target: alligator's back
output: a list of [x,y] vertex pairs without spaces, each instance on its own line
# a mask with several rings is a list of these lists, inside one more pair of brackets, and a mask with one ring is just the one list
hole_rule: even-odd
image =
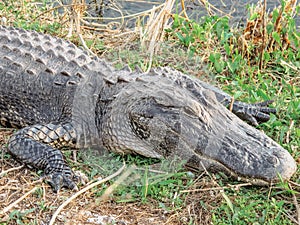
[[93,61],[90,58],[86,53],[69,42],[53,37],[30,31],[25,31],[20,29],[0,27],[0,123],[5,126],[23,127],[29,125],[39,123],[48,123],[52,121],[62,122],[71,120],[72,106],[75,92],[79,85],[91,74],[87,65]]

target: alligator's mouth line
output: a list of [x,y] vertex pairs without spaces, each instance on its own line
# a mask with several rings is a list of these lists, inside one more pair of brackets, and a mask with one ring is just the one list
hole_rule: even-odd
[[[200,155],[194,152],[193,150],[193,154],[197,156],[200,160],[201,165],[204,171],[208,172],[209,173],[207,169],[201,161],[202,160],[206,162],[214,167],[219,168],[215,171],[218,172],[223,172],[231,177],[235,178],[239,181],[250,183],[253,185],[264,186],[271,185],[273,181],[268,181],[262,178],[255,178],[248,176],[243,175],[235,172],[227,166],[225,165],[221,162],[217,160],[204,155]],[[189,143],[186,139],[181,137],[179,140],[184,142],[191,149],[192,149]],[[178,133],[171,127],[167,125],[174,134]],[[199,171],[199,168],[195,168],[192,166],[190,167],[195,169]],[[189,164],[185,166],[189,167]]]
[[[248,183],[251,183],[252,185],[265,186],[271,185],[273,183],[270,181],[268,181],[261,178],[254,178],[249,176],[245,176],[232,171],[229,167],[226,166],[222,163],[214,159],[202,156],[200,158],[199,154],[196,154],[200,159],[201,160],[208,162],[215,167],[216,167],[219,169],[215,171],[218,172],[223,172],[228,175],[232,177],[238,179],[236,180]],[[209,174],[209,173],[207,169],[202,162],[200,162],[202,167],[205,172]],[[194,168],[194,169],[199,171],[199,167],[196,168],[192,166],[187,165],[187,167]]]

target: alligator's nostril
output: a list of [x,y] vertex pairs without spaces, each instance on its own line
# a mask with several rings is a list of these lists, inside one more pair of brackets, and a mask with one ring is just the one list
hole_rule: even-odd
[[271,156],[270,159],[270,163],[275,167],[276,167],[280,164],[280,160],[275,156]]

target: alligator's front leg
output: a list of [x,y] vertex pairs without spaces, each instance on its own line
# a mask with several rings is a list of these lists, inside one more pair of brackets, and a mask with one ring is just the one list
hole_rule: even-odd
[[234,100],[231,96],[220,89],[216,87],[202,81],[198,79],[193,78],[173,69],[169,68],[158,68],[155,72],[158,74],[162,74],[165,76],[170,78],[176,83],[187,89],[200,101],[204,96],[202,92],[206,90],[211,91],[215,94],[217,100],[223,105],[229,109],[235,114],[243,120],[247,121],[252,125],[257,126],[261,122],[267,122],[270,118],[270,113],[276,113],[276,109],[267,107],[274,101],[271,100],[258,103],[250,104]]
[[274,108],[270,108],[267,106],[274,102],[272,101],[274,100],[269,100],[262,102],[258,103],[250,104],[238,101],[233,101],[232,105],[232,109],[230,106],[230,102],[229,104],[223,104],[226,106],[230,109],[239,117],[244,120],[249,122],[250,123],[255,126],[258,126],[258,123],[268,121],[270,118],[270,113],[276,113],[276,109]]
[[36,168],[44,170],[44,177],[50,184],[53,188],[55,192],[59,191],[63,186],[71,189],[78,189],[74,182],[77,178],[64,160],[63,156],[59,149],[56,149],[64,146],[71,146],[73,147],[76,140],[76,132],[70,124],[48,124],[46,125],[35,125],[21,129],[10,138],[8,148],[9,152],[21,162]]
[[270,113],[276,113],[276,109],[268,107],[272,102],[273,104],[273,100],[269,100],[257,103],[252,104],[246,103],[239,101],[235,101],[231,96],[219,89],[203,82],[199,81],[200,84],[207,89],[214,92],[218,101],[233,112],[235,114],[243,120],[247,121],[251,124],[258,127],[258,123],[268,121],[270,118]]
[[229,95],[223,91],[216,87],[210,85],[206,83],[199,80],[188,78],[187,76],[185,77],[188,89],[197,96],[202,87],[213,92],[219,102],[229,109],[235,114],[243,120],[244,120],[255,126],[258,126],[258,123],[268,121],[270,118],[270,113],[276,113],[276,109],[267,107],[274,101],[270,100],[258,103],[251,104],[238,101],[236,101]]

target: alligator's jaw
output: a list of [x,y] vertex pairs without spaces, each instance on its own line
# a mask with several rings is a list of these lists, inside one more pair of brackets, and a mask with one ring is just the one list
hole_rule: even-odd
[[[272,183],[276,183],[281,180],[289,180],[296,170],[297,166],[295,161],[288,151],[281,146],[266,135],[238,118],[228,110],[216,103],[211,109],[206,111],[207,123],[201,123],[200,127],[184,122],[188,125],[185,131],[183,128],[180,135],[186,139],[185,143],[195,145],[192,141],[194,138],[198,140],[196,147],[193,151],[194,155],[188,159],[188,165],[210,171],[220,171],[228,174],[240,180],[257,185],[266,185]],[[195,134],[193,138],[191,134]]]
[[[295,172],[297,168],[296,164],[294,160],[291,156],[286,150],[281,148],[281,150],[277,149],[277,152],[280,152],[280,157],[274,157],[275,160],[278,160],[278,165],[273,167],[269,175],[263,171],[259,169],[251,171],[249,169],[247,175],[239,173],[238,168],[233,165],[224,164],[218,160],[210,158],[206,158],[202,156],[198,155],[189,159],[187,163],[187,167],[193,170],[199,171],[200,170],[221,172],[226,174],[240,181],[262,186],[287,180],[289,180]],[[270,167],[265,169],[270,171]],[[242,163],[238,166],[243,166]]]
[[296,170],[296,163],[288,151],[283,148],[266,135],[241,120],[219,103],[211,92],[204,90],[200,98],[196,99],[191,93],[172,85],[167,81],[161,78],[146,76],[141,80],[131,83],[118,94],[110,106],[111,110],[100,128],[104,146],[110,150],[119,153],[133,153],[155,158],[162,158],[175,156],[187,161],[188,166],[203,169],[203,165],[209,171],[221,171],[243,180],[256,184],[265,184],[278,181],[280,176],[283,180],[288,180]]

